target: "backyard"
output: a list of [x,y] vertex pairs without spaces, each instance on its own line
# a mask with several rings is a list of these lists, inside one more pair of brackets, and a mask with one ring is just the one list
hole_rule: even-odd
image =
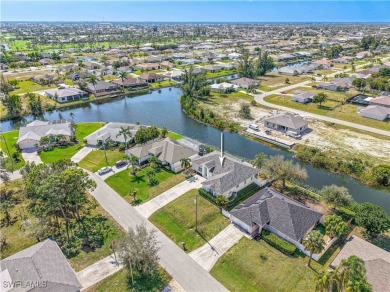
[[323,267],[312,260],[313,269],[306,267],[308,258],[304,256],[289,257],[269,245],[262,240],[260,241],[250,240],[244,237],[234,246],[221,257],[213,268],[210,273],[226,287],[229,291],[314,291],[316,281],[317,271],[322,271]]
[[174,186],[179,183],[185,180],[185,176],[181,173],[175,174],[162,168],[156,172],[153,179],[157,181],[157,184],[153,186],[149,183],[149,180],[146,173],[152,169],[150,167],[146,167],[141,170],[134,176],[131,174],[131,170],[125,170],[117,173],[111,176],[104,181],[111,187],[119,194],[123,197],[132,202],[133,197],[128,197],[129,190],[135,190],[137,191],[136,195],[138,202],[143,202],[149,200]]
[[[222,215],[217,207],[199,195],[197,195],[198,190],[194,189],[189,191],[178,198],[157,211],[150,217],[150,221],[178,245],[182,248],[182,242],[186,243],[187,252],[194,250],[202,245],[215,236],[229,224],[229,220]],[[194,201],[196,194],[198,201],[198,229],[199,233],[195,231],[195,206]]]
[[29,80],[25,81],[19,81],[16,87],[18,88],[10,93],[11,94],[26,94],[24,93],[39,91],[51,88],[56,88],[57,86],[53,84],[54,85],[47,85],[43,86],[39,84]]

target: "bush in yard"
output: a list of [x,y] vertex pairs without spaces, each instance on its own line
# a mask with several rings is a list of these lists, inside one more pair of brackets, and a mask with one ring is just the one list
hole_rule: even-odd
[[267,230],[262,230],[262,238],[269,244],[284,253],[288,255],[294,255],[297,250],[297,248],[292,244],[288,242],[274,234]]
[[219,206],[223,206],[227,204],[228,203],[228,199],[224,196],[218,196],[216,200],[216,204]]
[[201,189],[198,190],[198,193],[203,197],[213,203],[216,204],[216,199],[212,194],[201,188]]
[[344,207],[339,207],[337,210],[337,215],[338,215],[344,219],[342,220],[348,221],[354,217],[355,217],[356,213],[353,211]]

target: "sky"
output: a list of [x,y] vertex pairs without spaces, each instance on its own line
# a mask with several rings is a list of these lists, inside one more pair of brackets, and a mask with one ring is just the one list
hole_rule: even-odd
[[115,1],[103,0],[59,1],[51,0],[41,1],[1,0],[1,21],[97,21],[102,22],[115,21],[138,22],[390,22],[390,0],[384,1],[350,1],[346,0],[322,1],[315,0],[297,1],[263,1],[259,0],[243,1],[195,1],[185,0],[179,1],[149,0],[137,1],[131,0]]

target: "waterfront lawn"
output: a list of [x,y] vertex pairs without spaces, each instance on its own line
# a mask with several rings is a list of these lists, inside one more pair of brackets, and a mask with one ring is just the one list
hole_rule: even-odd
[[49,151],[41,151],[40,156],[42,162],[49,163],[57,161],[63,159],[70,159],[74,155],[82,148],[84,144],[83,140],[87,136],[98,129],[104,125],[104,123],[80,123],[76,125],[76,139],[80,142],[76,145],[60,148],[61,147],[56,147]]
[[[102,245],[94,251],[85,251],[81,249],[79,243],[75,243],[78,254],[72,257],[67,257],[74,271],[78,271],[106,257],[112,253],[109,247],[112,241],[120,237],[123,233],[123,231],[104,209],[100,206],[92,196],[88,195],[89,202],[84,210],[82,215],[88,218],[89,223],[96,221],[96,224],[101,225],[104,233],[104,241]],[[2,225],[1,230],[2,235],[5,235],[7,239],[7,246],[2,252],[2,258],[8,257],[37,243],[35,238],[28,236],[22,224],[21,214],[27,217],[27,220],[31,220],[33,217],[29,211],[30,200],[26,199],[23,193],[24,183],[22,179],[18,179],[10,182],[9,184],[3,187],[9,190],[13,190],[17,203],[10,213],[13,222],[8,226]],[[4,217],[4,213],[0,213],[0,221],[2,222]],[[71,239],[76,240],[81,240],[72,236]],[[70,234],[73,234],[72,229]],[[63,230],[63,234],[66,232]]]
[[125,170],[117,173],[107,178],[105,182],[111,187],[119,194],[123,197],[130,201],[134,199],[130,197],[125,198],[130,190],[137,190],[137,199],[140,203],[148,200],[156,196],[169,189],[180,182],[184,181],[185,177],[183,174],[175,174],[162,168],[157,172],[153,178],[158,182],[157,185],[153,186],[150,185],[148,178],[146,174],[151,168],[147,167],[140,170],[134,177],[131,173],[131,170]]
[[265,101],[275,104],[291,108],[313,113],[330,117],[359,124],[376,128],[384,130],[390,131],[390,121],[379,121],[363,117],[359,115],[357,111],[359,107],[357,105],[349,104],[345,104],[338,107],[332,110],[328,110],[320,108],[318,108],[317,104],[312,103],[302,104],[291,100],[291,96],[277,95],[272,95],[265,97]]
[[227,94],[219,93],[215,92],[211,92],[209,98],[211,102],[222,105],[226,105],[226,102],[232,102],[236,103],[245,101],[246,102],[250,102],[253,100],[253,96],[250,95],[242,92],[234,92]]
[[169,131],[167,137],[168,137],[174,140],[178,140],[184,138],[182,137],[185,137],[180,134],[173,132]]
[[[5,156],[10,156],[14,153],[18,151],[16,147],[17,138],[18,140],[19,131],[12,131],[10,132],[6,132],[1,135],[5,139],[0,139],[0,144],[1,150],[7,155]],[[22,168],[20,167],[24,166],[25,162],[23,159],[22,155],[19,155],[19,157],[20,161],[14,164],[14,168],[17,169]],[[8,147],[9,153],[7,150],[7,145]],[[6,166],[10,166],[10,164]]]
[[160,82],[156,82],[150,83],[150,84],[152,88],[157,88],[173,86],[177,84],[175,81],[167,80],[165,80]]
[[[267,86],[265,87],[271,90],[265,90],[267,91],[274,90],[290,85],[310,80],[311,76],[292,76],[280,75],[276,73],[270,73],[259,77],[260,82],[260,86],[259,89],[262,90],[262,86]],[[287,77],[289,79],[289,83],[287,84],[286,85],[285,81]]]
[[132,286],[131,276],[126,268],[123,268],[117,272],[102,280],[96,284],[84,291],[87,292],[111,292],[124,291],[122,292],[131,291],[162,291],[164,287],[168,285],[172,278],[163,268],[159,267],[156,272],[153,276],[143,277],[135,276],[134,281],[135,285]]
[[151,216],[149,220],[179,246],[182,247],[182,242],[186,243],[187,252],[194,250],[202,245],[215,236],[229,224],[229,220],[222,215],[218,207],[217,207],[199,195],[197,196],[198,200],[198,227],[199,233],[195,231],[195,207],[194,200],[198,190],[194,189],[189,191],[157,211]]
[[[92,172],[96,172],[97,171],[101,168],[107,166],[104,150],[93,150],[84,157],[78,164],[79,166]],[[127,157],[124,153],[125,152],[121,152],[118,150],[107,150],[106,152],[108,164],[109,166],[113,166],[117,161],[124,159],[128,158]]]
[[53,85],[43,86],[34,82],[30,80],[26,80],[28,81],[19,81],[19,82],[16,87],[18,89],[16,89],[9,94],[25,94],[25,93],[38,91],[52,88],[56,88],[56,85]]
[[313,261],[312,262],[313,269],[306,267],[308,258],[304,256],[288,257],[263,241],[256,241],[243,237],[240,242],[227,251],[217,262],[210,273],[230,291],[314,291],[315,287],[317,272],[323,269],[320,265]]

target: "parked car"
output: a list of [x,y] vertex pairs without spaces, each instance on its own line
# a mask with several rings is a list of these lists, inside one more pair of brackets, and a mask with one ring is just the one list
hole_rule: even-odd
[[267,135],[271,135],[271,131],[270,130],[266,130],[265,132]]
[[115,164],[116,167],[118,168],[126,166],[128,163],[128,161],[126,160],[119,160],[121,161],[117,161]]
[[288,136],[292,137],[296,139],[300,139],[302,136],[299,134],[292,132],[289,131],[285,134]]
[[105,166],[107,167],[103,167],[98,170],[98,174],[101,175],[102,175],[111,171],[112,170],[111,167]]
[[254,124],[251,124],[250,123],[249,128],[256,131],[259,131],[259,129],[258,125]]

